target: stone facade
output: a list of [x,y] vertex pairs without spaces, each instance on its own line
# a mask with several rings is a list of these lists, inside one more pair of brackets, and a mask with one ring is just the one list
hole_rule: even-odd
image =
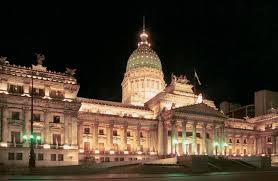
[[257,155],[276,155],[278,150],[278,111],[274,109],[268,114],[246,120],[229,118],[218,110],[212,101],[203,99],[201,95],[197,96],[192,90],[192,86],[185,76],[178,76],[172,75],[172,80],[169,86],[165,84],[160,60],[153,50],[149,50],[146,34],[143,30],[139,44],[140,52],[138,49],[130,58],[122,85],[123,89],[123,102],[115,102],[77,97],[79,86],[74,76],[74,70],[67,69],[66,73],[61,73],[49,71],[42,65],[44,58],[41,54],[37,59],[38,64],[31,67],[23,67],[9,64],[2,56],[0,63],[0,112],[1,116],[0,133],[0,162],[9,165],[28,165],[31,111],[32,81],[34,94],[33,110],[35,149],[37,166],[70,165],[77,164],[89,159],[97,162],[108,161],[120,161],[141,160],[178,155],[228,155],[232,156]]

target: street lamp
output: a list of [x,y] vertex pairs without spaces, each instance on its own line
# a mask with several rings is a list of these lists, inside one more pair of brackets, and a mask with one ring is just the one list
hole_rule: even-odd
[[33,127],[33,101],[34,97],[33,92],[33,66],[31,69],[31,128],[30,132],[31,130],[30,141],[30,151],[29,164],[29,168],[35,168],[35,159],[34,146],[34,142]]

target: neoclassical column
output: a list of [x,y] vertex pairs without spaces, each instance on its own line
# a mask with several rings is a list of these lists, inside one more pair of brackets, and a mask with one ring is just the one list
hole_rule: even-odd
[[204,155],[208,153],[208,152],[207,149],[208,151],[207,146],[207,138],[206,134],[207,130],[207,122],[204,122],[203,127],[203,153]]
[[83,149],[83,145],[84,147],[83,142],[83,136],[84,132],[83,127],[83,122],[79,122],[78,129],[78,143],[80,148]]
[[197,154],[197,150],[196,137],[196,131],[197,121],[193,121],[192,124],[192,147],[193,155]]
[[174,155],[175,155],[177,151],[176,148],[177,150],[177,145],[175,144],[177,144],[176,129],[176,120],[172,120],[171,123],[171,154]]
[[276,152],[276,137],[275,136],[271,136],[272,146],[272,154],[275,154]]
[[72,114],[71,120],[72,124],[72,144],[76,146],[77,146],[77,142],[78,138],[77,139],[78,135],[77,137],[78,133],[77,126],[77,116],[76,114]]
[[221,134],[220,146],[221,144],[220,148],[221,146],[221,154],[224,155],[224,151],[225,147],[224,149],[225,141],[225,135],[224,131],[225,127],[224,123],[220,126]]
[[136,134],[137,132],[136,137],[136,143],[137,151],[139,151],[141,147],[140,142],[140,135],[141,125],[139,122],[137,125]]
[[69,144],[68,140],[69,134],[69,129],[68,125],[70,114],[69,116],[66,112],[64,115],[64,144],[67,145]]
[[216,153],[216,149],[217,145],[216,146],[217,140],[217,131],[216,126],[214,123],[212,128],[213,134],[213,141],[212,146],[213,144],[213,154],[215,155],[219,153],[217,153],[218,151]]
[[126,122],[124,122],[123,129],[123,145],[124,143],[123,148],[125,150],[127,150],[127,135],[128,123]]
[[110,122],[107,128],[107,141],[106,139],[107,143],[106,141],[107,145],[107,150],[112,150],[113,146],[113,131],[114,123],[112,122]]
[[166,144],[164,148],[164,124],[162,120],[159,120],[158,123],[158,129],[157,127],[158,133],[158,147],[157,145],[158,149],[158,154],[160,155],[164,155],[164,150],[166,146],[167,148],[167,146]]
[[44,145],[45,144],[50,144],[49,139],[49,134],[50,136],[49,129],[49,117],[48,119],[49,115],[49,111],[48,110],[44,110],[44,126],[43,135],[44,133],[43,138]]
[[98,147],[98,130],[99,122],[97,121],[94,122],[93,136],[94,144],[93,142],[94,146],[95,151],[96,150],[100,149]]
[[186,132],[186,128],[187,122],[185,119],[182,123],[182,145],[183,155],[186,155],[187,153],[187,147]]
[[2,135],[1,142],[6,143],[7,143],[8,139],[8,110],[7,106],[3,106],[2,109]]
[[[30,136],[30,130],[31,124],[30,119],[31,121],[31,115],[30,108],[28,107],[24,107],[23,112],[24,112],[23,117],[24,115],[24,130],[25,128],[24,133],[24,135],[28,136],[26,137],[29,138]],[[29,145],[28,146],[29,148]]]

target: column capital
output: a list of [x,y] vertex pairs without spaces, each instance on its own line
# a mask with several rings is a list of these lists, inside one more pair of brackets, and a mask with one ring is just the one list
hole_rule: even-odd
[[193,121],[192,124],[193,127],[196,127],[198,123],[198,121]]
[[207,122],[203,122],[203,127],[206,128],[207,128],[208,123]]
[[170,122],[172,126],[176,125],[177,121],[174,119],[170,121]]
[[182,122],[182,126],[186,126],[187,124],[187,120],[183,120]]

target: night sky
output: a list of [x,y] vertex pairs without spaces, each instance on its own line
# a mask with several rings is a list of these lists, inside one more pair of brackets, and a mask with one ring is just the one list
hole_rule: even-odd
[[254,92],[263,89],[278,91],[278,25],[275,20],[278,12],[271,3],[260,1],[251,1],[245,2],[236,0],[219,3],[202,1],[169,3],[141,1],[127,4],[98,3],[84,4],[15,4],[11,6],[1,5],[0,18],[1,25],[0,32],[0,56],[7,56],[11,64],[30,66],[35,60],[35,52],[42,53],[46,56],[45,66],[52,70],[64,72],[66,67],[77,69],[76,76],[81,87],[78,96],[99,99],[121,101],[121,85],[128,57],[137,46],[138,36],[142,28],[142,16],[146,15],[146,28],[150,35],[150,40],[152,47],[157,53],[161,60],[166,82],[170,84],[170,77],[172,72],[179,75],[184,73],[193,83],[193,72],[194,66],[203,85],[196,88],[207,98],[214,100],[217,104],[225,100],[243,104],[253,103]]

